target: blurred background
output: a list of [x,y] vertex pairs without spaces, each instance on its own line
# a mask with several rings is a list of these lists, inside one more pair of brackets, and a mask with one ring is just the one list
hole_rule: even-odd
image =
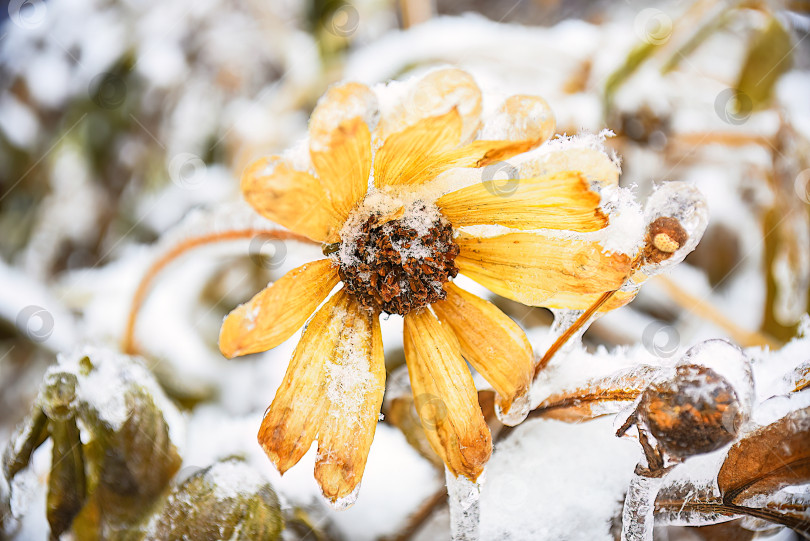
[[[145,268],[162,248],[211,225],[235,223],[243,213],[237,182],[243,167],[255,158],[283,151],[306,135],[308,115],[329,84],[346,79],[375,84],[450,64],[470,71],[485,92],[541,94],[556,113],[558,134],[615,132],[606,142],[623,160],[621,183],[645,199],[655,184],[677,179],[695,184],[707,197],[712,219],[699,248],[666,278],[651,280],[633,303],[597,321],[584,337],[589,348],[641,345],[669,357],[701,340],[723,336],[744,347],[763,346],[778,349],[797,334],[810,285],[810,1],[700,1],[408,0],[11,0],[0,24],[0,444],[28,412],[44,373],[56,355],[88,342],[118,347],[133,292]],[[242,449],[221,440],[252,446],[262,410],[269,404],[297,337],[273,352],[226,363],[215,346],[221,317],[264,285],[318,253],[317,249],[267,242],[203,249],[169,268],[143,310],[135,336],[165,391],[184,411],[191,428],[185,463],[198,466]],[[378,516],[358,533],[350,515],[326,519],[335,537],[395,538],[441,483],[427,450],[392,422],[377,435],[389,459],[400,456],[397,469],[381,458],[369,460],[380,489],[368,481],[365,517]],[[541,338],[552,321],[550,312],[494,298],[504,310]],[[307,466],[291,470],[278,490],[290,501],[308,502],[315,492]],[[387,365],[393,373],[404,360],[396,329],[386,336]],[[386,496],[411,486],[393,501]]]

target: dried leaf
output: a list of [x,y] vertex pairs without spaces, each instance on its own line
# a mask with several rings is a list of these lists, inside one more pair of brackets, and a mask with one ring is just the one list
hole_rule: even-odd
[[388,403],[385,413],[385,420],[397,428],[402,432],[410,446],[439,469],[443,468],[442,460],[431,447],[415,408],[413,396],[408,394],[391,399]]
[[616,413],[633,401],[653,379],[658,372],[658,368],[647,365],[641,365],[632,368],[620,370],[608,376],[594,380],[575,388],[564,389],[544,399],[529,416],[542,416],[568,422],[578,422],[595,418],[604,415]]
[[790,413],[779,420],[748,435],[732,446],[716,480],[723,496],[723,501],[728,504],[739,503],[752,496],[772,493],[784,486],[810,483],[810,408],[805,408]]
[[761,508],[746,507],[722,502],[712,484],[675,481],[665,485],[659,490],[655,504],[655,512],[656,520],[662,523],[674,525],[706,525],[723,523],[742,517],[749,517],[788,527],[801,534],[810,534],[810,524],[802,513],[793,508],[768,504]]

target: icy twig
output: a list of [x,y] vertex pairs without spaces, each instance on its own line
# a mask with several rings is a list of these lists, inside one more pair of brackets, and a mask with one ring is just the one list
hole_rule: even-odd
[[451,536],[453,541],[478,541],[480,537],[479,525],[480,521],[480,502],[481,483],[484,473],[480,476],[478,481],[472,481],[461,475],[457,477],[446,469],[446,478],[449,501],[451,528]]
[[670,137],[670,145],[674,146],[679,145],[692,149],[696,146],[712,144],[719,144],[734,147],[756,145],[771,149],[774,143],[773,137],[764,136],[756,134],[716,131],[710,132],[690,132],[675,134]]
[[218,242],[248,239],[259,237],[280,240],[293,240],[312,244],[315,242],[308,238],[289,231],[260,229],[250,228],[251,229],[223,231],[186,239],[175,246],[152,263],[142,278],[133,297],[121,346],[124,353],[131,354],[136,354],[137,350],[134,340],[134,331],[138,314],[147,297],[153,283],[158,274],[170,263],[185,253],[198,247]]
[[655,500],[663,480],[663,476],[656,477],[640,474],[637,472],[632,479],[625,500],[622,516],[622,541],[653,541],[654,507]]

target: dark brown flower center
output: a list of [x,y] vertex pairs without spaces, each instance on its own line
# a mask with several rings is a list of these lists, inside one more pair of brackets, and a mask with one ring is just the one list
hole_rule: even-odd
[[450,223],[437,212],[433,214],[422,204],[411,209],[409,213],[396,219],[385,221],[377,214],[372,215],[358,227],[351,239],[341,244],[339,274],[346,287],[365,308],[402,315],[445,298],[444,283],[459,273],[454,261],[459,252],[459,247],[453,240],[453,231]]

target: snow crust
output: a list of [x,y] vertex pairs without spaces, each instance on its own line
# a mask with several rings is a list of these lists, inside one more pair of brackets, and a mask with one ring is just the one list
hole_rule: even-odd
[[211,482],[217,500],[231,499],[254,494],[260,490],[267,482],[258,472],[241,460],[225,460],[214,464],[205,474],[206,479]]
[[[83,346],[71,353],[58,355],[56,365],[49,370],[48,374],[57,374],[64,371],[73,374],[77,377],[76,399],[79,403],[97,412],[99,418],[114,430],[119,430],[132,414],[131,407],[126,401],[127,389],[134,385],[142,387],[153,399],[158,409],[162,411],[169,430],[169,437],[180,451],[184,440],[185,422],[180,413],[164,392],[151,373],[138,359],[103,348],[91,346]],[[93,368],[88,373],[80,363],[85,357],[89,358]]]
[[481,492],[481,538],[526,541],[540,539],[567,539],[573,541],[608,541],[613,539],[610,530],[611,519],[620,510],[620,504],[638,458],[637,448],[633,443],[615,438],[610,419],[604,418],[580,424],[569,424],[553,420],[531,419],[519,426],[509,438],[498,445],[487,467],[487,481]]

